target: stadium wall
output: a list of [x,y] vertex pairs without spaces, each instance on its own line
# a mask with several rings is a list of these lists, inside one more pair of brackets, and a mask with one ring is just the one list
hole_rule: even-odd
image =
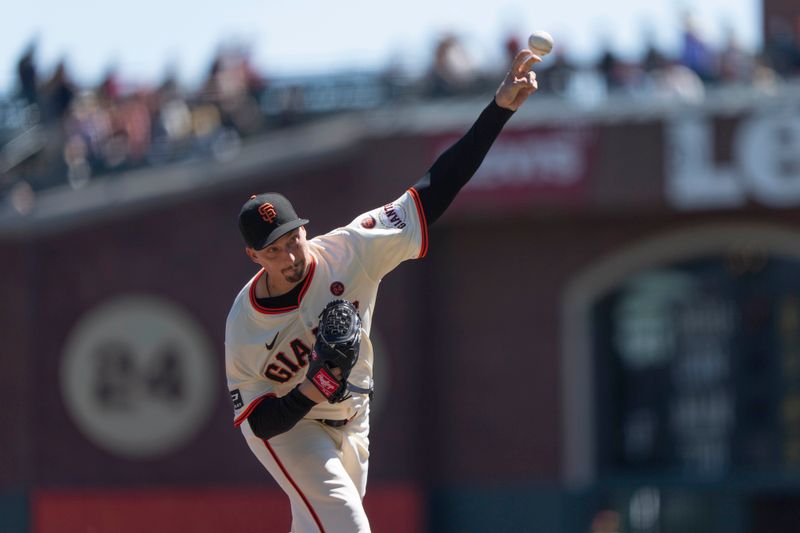
[[[383,282],[375,319],[378,388],[373,422],[370,482],[377,501],[405,501],[415,528],[441,531],[527,530],[538,519],[552,531],[583,530],[606,499],[585,494],[605,482],[594,443],[573,430],[602,424],[593,410],[571,405],[584,393],[565,376],[564,293],[576,278],[615,253],[670,233],[730,225],[765,225],[793,232],[800,230],[799,199],[791,181],[779,192],[773,175],[753,176],[749,169],[776,169],[770,151],[738,153],[741,144],[764,147],[774,113],[744,101],[723,110],[718,102],[701,108],[613,109],[601,117],[541,118],[532,111],[514,118],[475,179],[431,232],[429,258],[402,266]],[[89,190],[45,192],[34,212],[5,219],[0,245],[3,292],[4,366],[0,390],[11,409],[2,411],[0,488],[30,497],[31,528],[36,531],[68,531],[115,514],[134,495],[151,503],[154,516],[195,497],[209,503],[206,509],[237,514],[254,496],[271,510],[275,489],[231,425],[230,403],[224,382],[223,329],[230,302],[255,269],[243,253],[235,221],[241,202],[255,192],[278,189],[292,199],[313,235],[346,223],[365,210],[392,201],[417,179],[446,144],[464,130],[481,105],[454,109],[412,108],[392,121],[382,114],[352,119],[360,131],[330,153],[292,155],[292,165],[282,160],[287,150],[264,141],[247,166],[211,162],[184,168],[180,181],[165,175],[127,176]],[[158,324],[159,338],[129,334],[150,320]],[[65,205],[98,199],[65,215]],[[687,158],[677,148],[698,151]],[[800,121],[794,110],[782,115]]]

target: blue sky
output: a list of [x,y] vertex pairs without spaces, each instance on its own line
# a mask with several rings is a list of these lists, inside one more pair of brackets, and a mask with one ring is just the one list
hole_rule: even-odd
[[760,0],[697,0],[693,2],[666,0],[559,0],[552,2],[521,2],[517,0],[409,0],[388,2],[352,0],[311,0],[273,1],[229,0],[212,4],[185,0],[139,0],[125,4],[92,0],[32,0],[7,3],[0,18],[0,95],[13,87],[15,63],[26,43],[37,35],[40,67],[47,72],[61,56],[81,83],[95,83],[108,65],[115,65],[125,81],[143,83],[157,82],[169,64],[174,64],[182,81],[192,84],[202,76],[218,43],[236,39],[250,44],[256,64],[267,74],[284,75],[375,68],[394,60],[413,72],[421,71],[429,60],[436,36],[450,30],[461,36],[475,60],[482,65],[501,64],[501,41],[510,31],[523,36],[539,28],[549,31],[573,59],[588,62],[607,44],[623,56],[634,57],[640,52],[646,34],[653,35],[657,43],[668,51],[676,49],[680,15],[689,4],[711,42],[720,43],[726,26],[733,29],[746,49],[760,48],[761,8]]

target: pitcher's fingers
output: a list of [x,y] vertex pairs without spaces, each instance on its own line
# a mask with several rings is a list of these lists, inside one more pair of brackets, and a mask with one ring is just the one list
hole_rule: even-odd
[[528,80],[531,85],[535,88],[538,88],[538,83],[536,73],[532,71],[531,70],[528,74]]
[[536,73],[532,71],[529,71],[523,75],[514,78],[513,85],[518,86],[530,86],[535,85],[537,80]]
[[511,70],[517,74],[522,75],[526,75],[527,73],[535,63],[543,61],[540,57],[527,49],[523,49],[515,56]]

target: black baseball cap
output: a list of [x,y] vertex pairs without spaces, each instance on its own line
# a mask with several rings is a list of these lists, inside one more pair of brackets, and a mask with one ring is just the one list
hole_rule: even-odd
[[251,196],[243,206],[239,215],[239,228],[246,243],[249,247],[259,250],[264,248],[289,232],[306,224],[310,221],[299,218],[289,200],[279,193],[264,193]]

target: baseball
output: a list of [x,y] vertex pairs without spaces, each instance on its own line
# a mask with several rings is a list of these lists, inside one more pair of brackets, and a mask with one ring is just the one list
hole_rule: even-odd
[[542,56],[549,54],[552,50],[554,43],[552,36],[548,33],[544,31],[536,31],[530,35],[528,41],[529,49],[537,55]]

